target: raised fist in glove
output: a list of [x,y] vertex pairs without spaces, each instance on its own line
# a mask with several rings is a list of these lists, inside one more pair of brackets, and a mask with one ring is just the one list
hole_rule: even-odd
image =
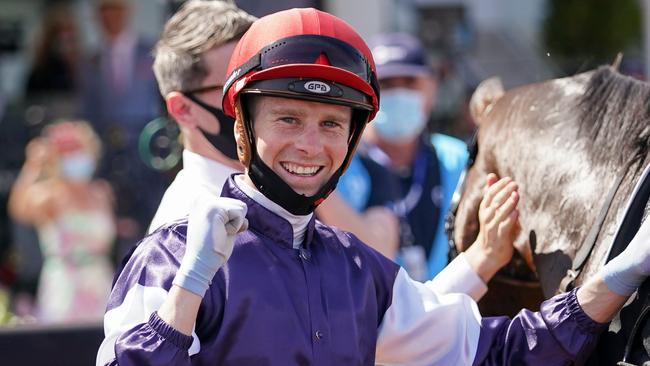
[[188,219],[186,250],[179,269],[174,279],[174,284],[203,297],[217,271],[229,258],[233,249],[235,234],[247,230],[248,222],[246,218],[247,206],[242,202],[235,199],[205,195],[198,198],[191,207]]

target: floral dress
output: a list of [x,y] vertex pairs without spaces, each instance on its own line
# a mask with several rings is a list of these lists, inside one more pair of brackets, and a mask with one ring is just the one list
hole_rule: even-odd
[[102,210],[73,210],[67,212],[42,226],[38,231],[41,248],[44,256],[44,262],[40,278],[37,299],[37,316],[43,323],[76,323],[101,321],[112,283],[113,269],[110,259],[110,253],[115,234],[114,222],[110,213]]

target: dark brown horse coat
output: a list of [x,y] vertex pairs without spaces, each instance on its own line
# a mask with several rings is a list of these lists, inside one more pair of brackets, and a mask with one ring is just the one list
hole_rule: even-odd
[[[614,196],[590,256],[577,280],[577,286],[603,265],[626,202],[645,165],[649,164],[648,150],[650,135],[650,85],[622,75],[610,67],[602,67],[597,70],[569,77],[526,86],[507,92],[476,117],[480,122],[476,162],[467,173],[465,187],[455,219],[454,239],[458,250],[464,250],[472,243],[478,232],[477,214],[486,175],[491,172],[514,178],[520,185],[520,228],[515,244],[520,255],[491,283],[491,290],[481,306],[488,313],[502,313],[525,307],[534,307],[542,297],[548,298],[556,293],[578,250],[585,240],[617,178],[623,176],[620,187]],[[508,307],[503,306],[507,301],[515,302]],[[637,159],[625,169],[631,159]],[[541,287],[535,287],[538,279]]]

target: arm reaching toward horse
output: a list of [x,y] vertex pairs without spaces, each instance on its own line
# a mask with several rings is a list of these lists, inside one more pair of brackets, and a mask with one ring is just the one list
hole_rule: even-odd
[[[511,259],[513,252],[512,242],[515,236],[515,229],[518,213],[516,206],[518,201],[517,184],[508,176],[497,181],[496,175],[488,174],[484,198],[481,202],[479,212],[480,230],[476,241],[465,253],[470,266],[487,282],[502,267]],[[650,220],[646,220],[641,227],[625,251],[604,266],[599,275],[588,281],[577,291],[576,296],[578,303],[589,317],[599,323],[609,322],[629,297],[650,274],[650,250],[647,250],[650,239]]]
[[[489,365],[515,364],[519,365],[558,364],[584,364],[605,325],[593,320],[579,304],[575,291],[559,295],[544,302],[538,312],[523,310],[514,317],[492,317],[482,318],[475,303],[464,295],[448,292],[442,293],[437,286],[412,280],[400,269],[394,288],[392,304],[384,316],[379,335],[377,350],[377,362],[389,364],[413,364],[454,365],[458,364]],[[495,174],[488,177],[485,194],[480,207],[480,233],[476,241],[465,254],[475,271],[484,275],[486,281],[509,260],[513,252],[512,243],[517,225],[517,185],[511,178],[503,178],[497,182]],[[436,336],[440,329],[445,329],[444,339]]]
[[603,280],[600,274],[589,280],[577,290],[576,296],[579,304],[587,315],[592,319],[600,323],[607,323],[612,320],[616,313],[620,310],[627,300],[629,296],[623,296],[611,290]]
[[[562,294],[543,302],[540,313],[535,313],[524,310],[511,320],[504,317],[481,319],[481,333],[475,364],[491,364],[510,359],[512,352],[523,346],[523,341],[529,339],[529,335],[521,333],[522,323],[527,324],[523,328],[535,328],[536,345],[526,357],[525,364],[533,364],[537,360],[534,349],[544,350],[552,345],[541,340],[540,334],[546,333],[550,338],[554,339],[566,354],[566,358],[581,364],[591,352],[598,335],[626,302],[628,298],[643,282],[650,274],[650,253],[648,242],[650,242],[650,219],[642,224],[640,229],[625,250],[602,268],[598,275],[590,279],[579,288],[566,294]],[[481,233],[488,232],[485,217],[493,215],[489,208],[491,201],[501,201],[503,193],[495,194],[488,190],[481,204],[480,220],[481,224]],[[494,178],[488,178],[488,185],[495,190]],[[510,220],[501,215],[502,225]],[[504,332],[509,335],[504,338],[498,332]],[[561,319],[559,326],[553,323]],[[532,325],[538,321],[538,326]],[[501,181],[500,186],[506,185]]]
[[[511,319],[507,317],[495,317],[481,318],[476,352],[473,361],[475,365],[519,364],[532,365],[544,363],[551,364],[583,364],[588,357],[605,325],[624,303],[625,299],[609,290],[602,280],[589,281],[583,288],[556,296],[542,303],[539,312],[532,312],[524,309]],[[519,199],[517,183],[507,177],[497,181],[495,174],[489,174],[483,199],[480,204],[479,215],[480,228],[478,237],[472,246],[465,252],[472,266],[486,282],[511,259],[513,252],[512,244],[518,227],[518,212],[516,208]]]

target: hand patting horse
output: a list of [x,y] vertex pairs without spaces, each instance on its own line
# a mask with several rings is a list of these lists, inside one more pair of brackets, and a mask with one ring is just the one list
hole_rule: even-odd
[[[480,304],[484,313],[502,314],[539,303],[539,297],[547,298],[571,286],[578,286],[606,262],[616,233],[617,223],[621,221],[628,200],[645,166],[649,165],[650,127],[650,85],[622,75],[610,67],[602,67],[597,70],[570,77],[525,86],[505,93],[483,93],[494,97],[486,103],[478,102],[484,107],[473,109],[480,126],[470,165],[460,186],[457,206],[452,208],[450,237],[458,250],[465,250],[473,241],[478,231],[477,215],[486,174],[494,171],[500,176],[509,176],[518,182],[520,196],[519,211],[520,229],[515,244],[519,256],[492,281],[488,294]],[[622,358],[627,339],[645,303],[644,286],[611,326],[591,363],[611,365]],[[640,212],[630,230],[635,230],[647,209],[647,197],[641,199]],[[641,346],[639,360],[648,360],[646,347]],[[650,333],[641,323],[639,333]],[[618,237],[632,236],[623,232]]]

